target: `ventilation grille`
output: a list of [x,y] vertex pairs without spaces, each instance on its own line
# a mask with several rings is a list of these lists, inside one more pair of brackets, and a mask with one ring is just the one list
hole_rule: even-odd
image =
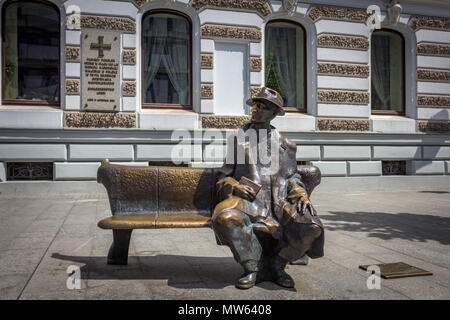
[[382,175],[406,175],[406,161],[382,161]]
[[7,164],[7,180],[11,181],[18,180],[53,180],[53,162],[12,162]]

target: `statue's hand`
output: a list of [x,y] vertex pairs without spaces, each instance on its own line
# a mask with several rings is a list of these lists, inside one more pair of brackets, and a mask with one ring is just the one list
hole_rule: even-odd
[[297,210],[303,214],[305,214],[306,209],[309,208],[311,213],[311,215],[315,215],[315,211],[310,201],[307,193],[305,189],[295,184],[291,184],[290,186],[290,190],[288,198],[290,199],[292,203],[297,203]]
[[233,191],[234,195],[238,196],[238,197],[242,198],[251,202],[255,200],[256,196],[256,195],[252,188],[249,186],[241,184],[238,184],[233,187]]
[[316,214],[311,202],[310,201],[308,196],[302,196],[299,200],[297,204],[298,211],[302,213],[303,214],[305,214],[306,209],[309,208],[311,213],[311,215],[315,216]]

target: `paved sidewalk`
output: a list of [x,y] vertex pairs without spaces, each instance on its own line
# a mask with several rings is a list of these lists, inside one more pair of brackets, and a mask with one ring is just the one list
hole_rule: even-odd
[[[245,292],[234,288],[234,281],[242,272],[240,266],[234,261],[228,248],[216,245],[213,232],[209,229],[185,229],[137,230],[133,232],[128,266],[112,266],[106,264],[106,256],[112,240],[112,232],[99,229],[96,224],[101,219],[110,215],[108,202],[101,188],[90,194],[76,192],[66,195],[54,184],[45,184],[47,191],[39,195],[25,192],[23,186],[2,183],[0,190],[0,299],[450,299],[450,188],[428,188],[421,190],[376,191],[372,190],[361,191],[353,190],[342,195],[325,189],[315,191],[312,200],[326,228],[325,243],[325,257],[313,260],[306,266],[289,266],[287,270],[297,283],[295,289],[284,289],[266,281]],[[369,290],[366,284],[367,274],[357,267],[362,264],[388,263],[402,261],[433,272],[433,276],[407,278],[381,281],[381,290]],[[81,290],[67,290],[67,269],[71,264],[81,267]],[[84,187],[80,181],[80,191]],[[39,187],[39,182],[31,187]]]

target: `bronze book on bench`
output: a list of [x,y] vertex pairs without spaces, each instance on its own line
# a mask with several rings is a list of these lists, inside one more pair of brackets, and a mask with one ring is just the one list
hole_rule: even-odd
[[242,176],[239,182],[239,184],[246,185],[250,187],[251,187],[255,194],[256,196],[260,190],[262,186],[254,181],[244,176]]

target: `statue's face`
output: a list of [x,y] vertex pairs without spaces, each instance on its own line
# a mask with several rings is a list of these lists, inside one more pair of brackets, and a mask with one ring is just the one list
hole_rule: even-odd
[[276,107],[271,105],[272,104],[266,104],[262,102],[256,101],[255,101],[251,109],[251,121],[254,123],[264,123],[269,122],[277,116],[278,111]]

